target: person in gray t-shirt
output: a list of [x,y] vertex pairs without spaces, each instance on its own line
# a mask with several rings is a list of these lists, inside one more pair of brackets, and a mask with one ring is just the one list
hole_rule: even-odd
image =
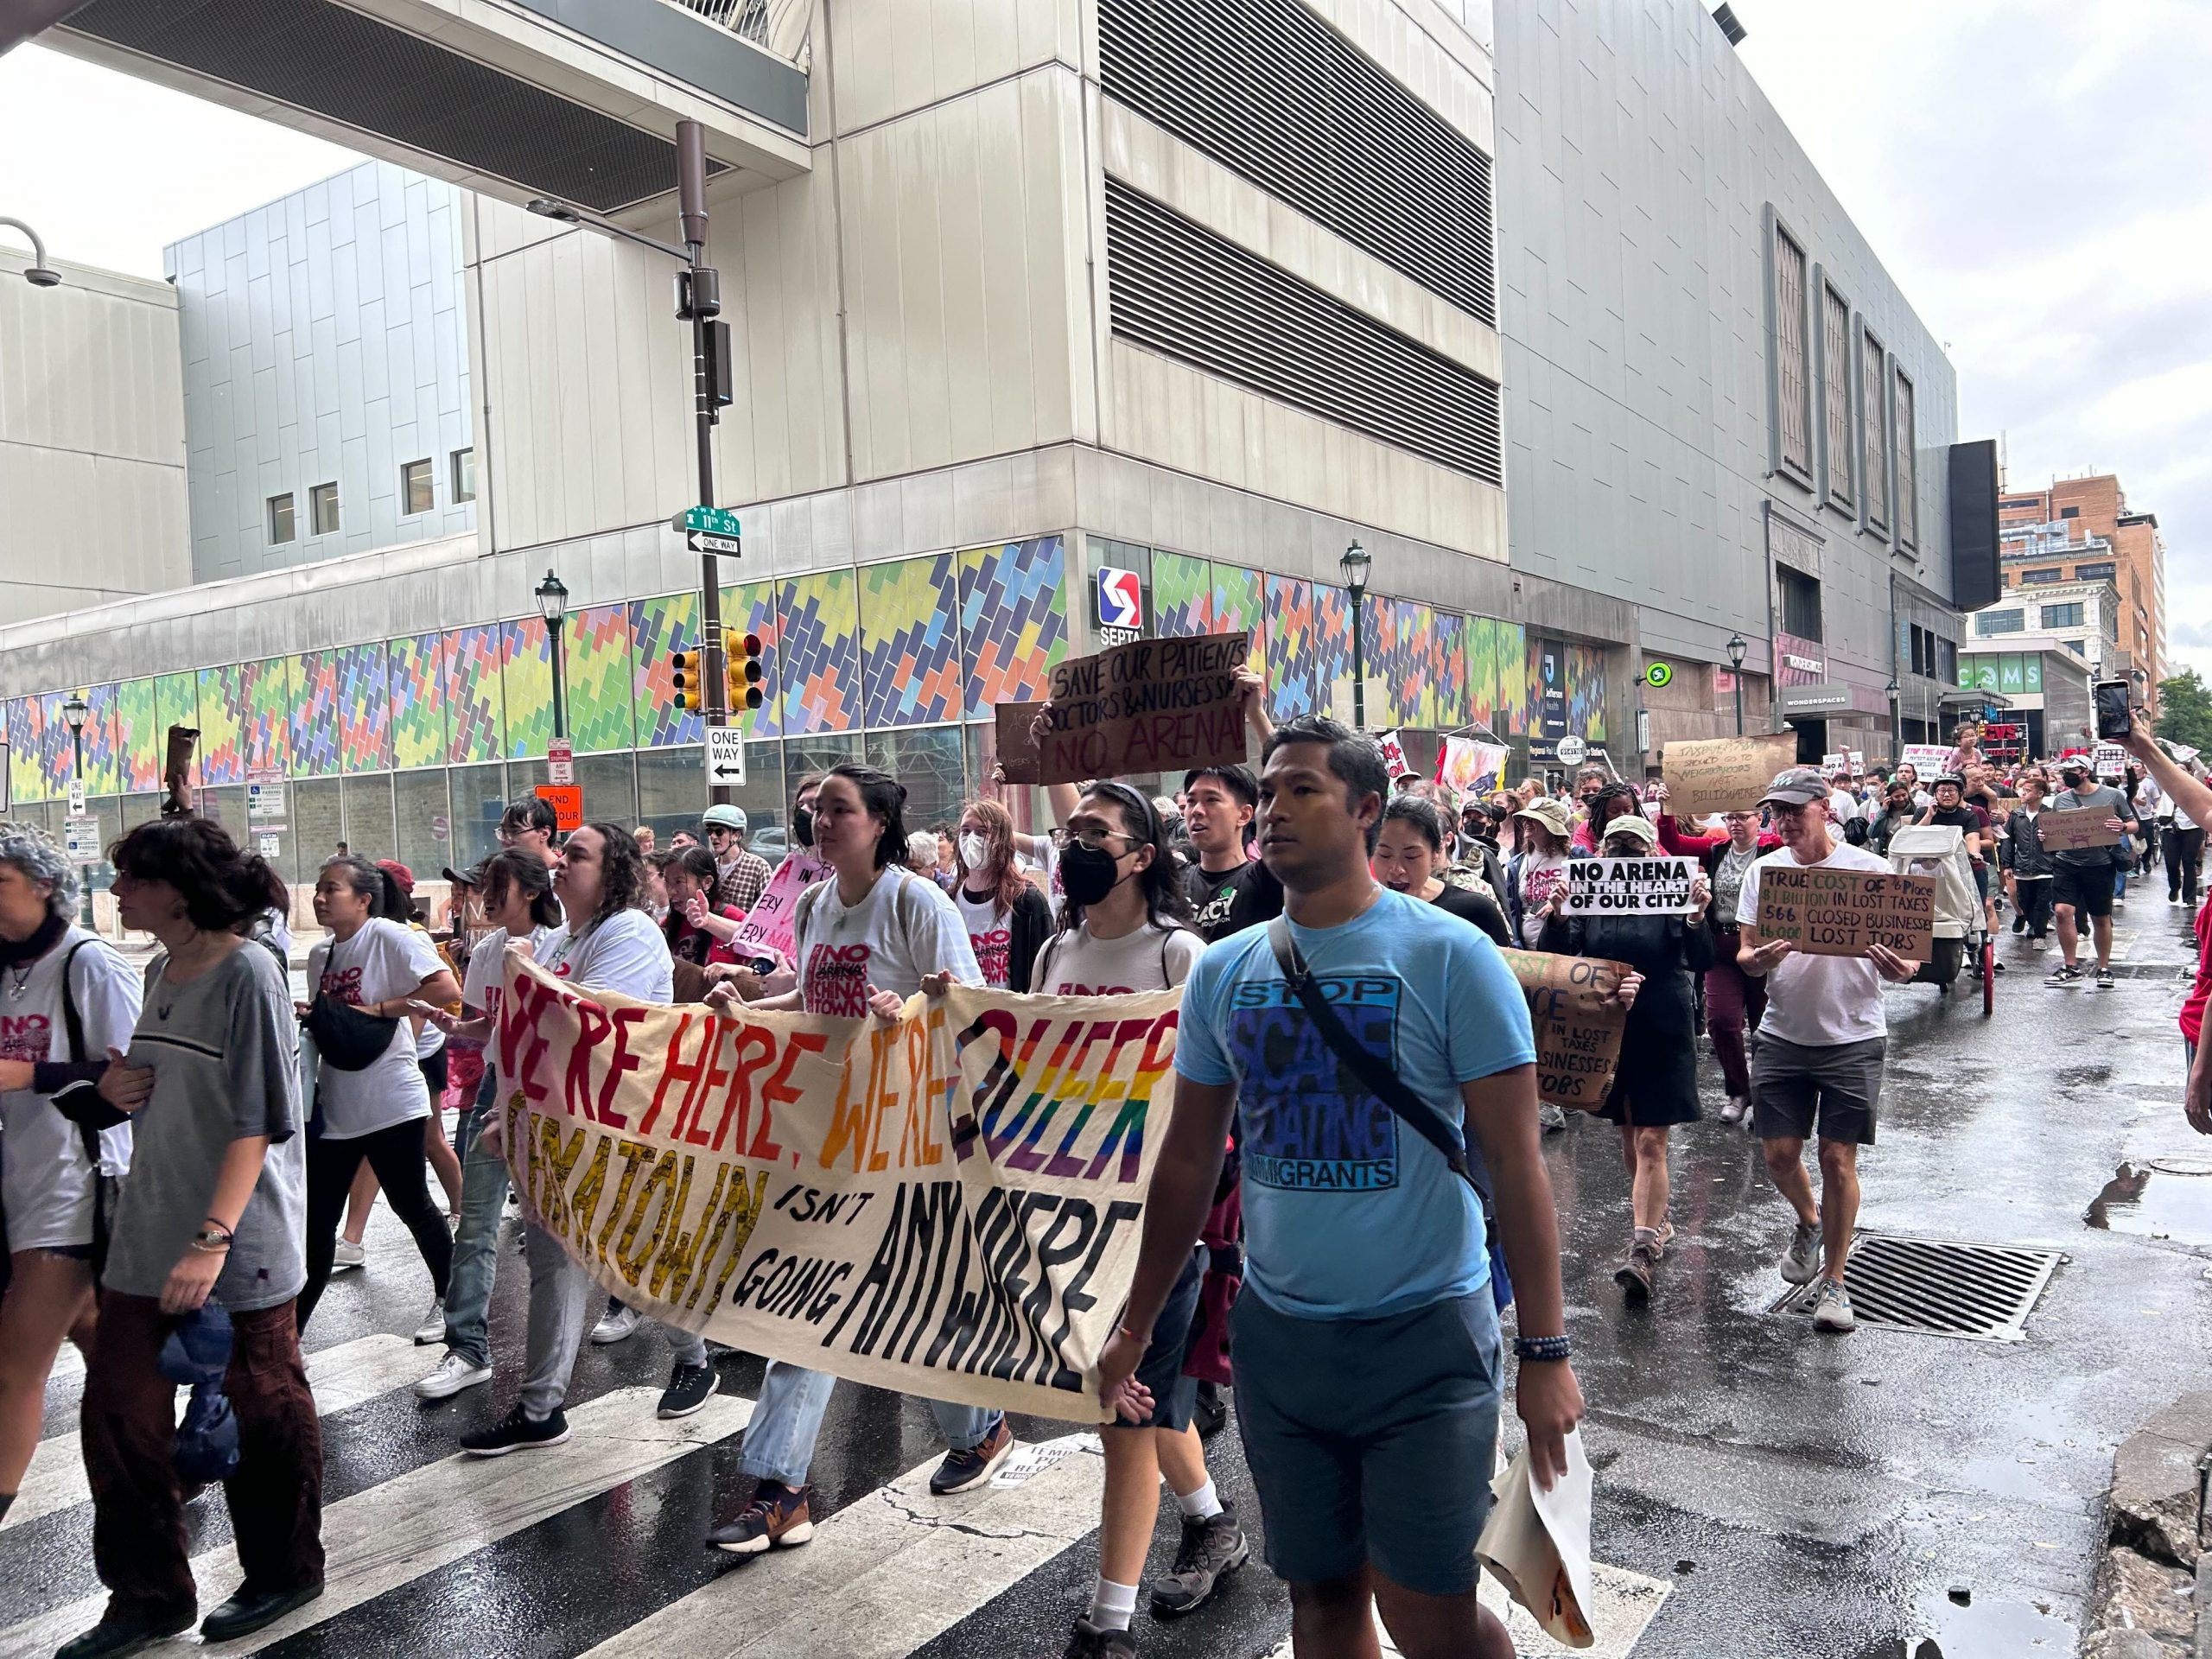
[[237,1640],[322,1592],[321,1427],[299,1351],[296,1299],[304,1281],[304,1167],[294,1017],[284,973],[266,948],[239,936],[284,893],[266,861],[243,854],[217,823],[178,817],[138,826],[112,850],[122,925],[156,935],[166,953],[149,971],[144,1003],[126,1056],[100,1070],[99,1100],[130,1117],[139,1154],[118,1199],[85,1388],[82,1446],[95,1510],[94,1565],[111,1596],[99,1626],[63,1649],[108,1652],[183,1630],[198,1615],[175,1463],[175,1386],[160,1374],[162,1348],[181,1313],[219,1302],[228,1313],[233,1344],[222,1386],[238,1422],[239,1462],[225,1485],[244,1583],[200,1624],[207,1641]]
[[2088,812],[2120,833],[2119,844],[2053,849],[2052,899],[2063,962],[2047,976],[2045,983],[2059,987],[2078,983],[2083,976],[2076,961],[2082,918],[2088,919],[2096,959],[2096,986],[2111,988],[2112,911],[2115,897],[2116,871],[2132,859],[2127,836],[2137,830],[2137,814],[2120,791],[2098,784],[2088,758],[2071,754],[2058,764],[2066,787],[2050,800],[2052,813]]

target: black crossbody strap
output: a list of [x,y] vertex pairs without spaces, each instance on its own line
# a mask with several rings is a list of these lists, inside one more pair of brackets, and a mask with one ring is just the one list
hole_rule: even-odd
[[1452,1170],[1479,1194],[1483,1192],[1469,1167],[1463,1135],[1439,1110],[1413,1091],[1382,1059],[1357,1043],[1298,957],[1287,920],[1280,914],[1268,924],[1268,939],[1279,968],[1325,1041],[1371,1092],[1438,1150]]

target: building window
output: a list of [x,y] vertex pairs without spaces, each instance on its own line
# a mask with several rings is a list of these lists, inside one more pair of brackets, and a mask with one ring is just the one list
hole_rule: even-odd
[[2084,603],[2075,602],[2043,605],[2040,608],[2040,626],[2046,630],[2082,627],[2084,624]]
[[2061,508],[2059,516],[2063,519],[2078,518],[2080,511],[2078,505],[2070,505]]
[[1821,360],[1826,499],[1847,514],[1853,511],[1856,500],[1853,461],[1853,429],[1849,306],[1842,296],[1824,282],[1821,286],[1822,318]]
[[1977,633],[1984,637],[2000,634],[2024,632],[2024,613],[2022,608],[1984,612],[1977,617]]
[[452,498],[456,503],[473,501],[476,495],[476,479],[474,451],[472,447],[451,451],[450,460]]
[[1871,330],[1862,328],[1859,340],[1861,429],[1859,445],[1861,492],[1860,513],[1865,526],[1886,537],[1891,521],[1891,456],[1885,428],[1889,400],[1885,394],[1885,353],[1881,342]]
[[2080,581],[2113,580],[2116,575],[2116,563],[2081,563],[2075,568],[2075,579]]
[[2012,498],[2001,500],[1999,505],[2001,510],[2038,509],[2041,505],[2039,498]]
[[293,493],[287,493],[269,498],[267,505],[269,541],[272,545],[288,543],[293,541],[296,535]]
[[2053,567],[2020,572],[2019,580],[2022,584],[2055,583],[2063,580],[2063,573],[2061,568]]
[[1813,642],[1823,640],[1821,588],[1818,581],[1789,567],[1777,565],[1781,605],[1783,631]]
[[1809,486],[1811,480],[1810,379],[1806,329],[1806,260],[1802,248],[1777,222],[1774,234],[1772,260],[1775,358],[1771,380],[1777,467]]
[[1957,668],[1957,647],[1955,642],[1939,637],[1936,640],[1938,659],[1938,671],[1936,677],[1948,683],[1955,681]]
[[434,506],[434,492],[431,461],[428,458],[404,463],[401,470],[402,515],[412,516],[430,512]]
[[1900,368],[1892,375],[1891,445],[1894,454],[1895,495],[1895,518],[1897,543],[1907,550],[1916,546],[1916,541],[1914,386]]
[[1909,637],[1910,671],[1916,676],[1925,675],[1928,671],[1924,641],[1926,638],[1925,631],[1916,625],[1910,625]]
[[311,533],[320,535],[336,532],[340,527],[340,505],[337,483],[334,481],[314,486],[310,492]]
[[2086,658],[2085,643],[2079,640],[2069,639],[2062,642],[2066,649],[2072,652],[2079,658]]

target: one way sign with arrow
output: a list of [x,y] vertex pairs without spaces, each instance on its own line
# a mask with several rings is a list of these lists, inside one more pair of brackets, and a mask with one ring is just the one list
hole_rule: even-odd
[[711,786],[743,787],[747,782],[742,729],[735,727],[709,727],[706,732],[705,763],[709,782]]

